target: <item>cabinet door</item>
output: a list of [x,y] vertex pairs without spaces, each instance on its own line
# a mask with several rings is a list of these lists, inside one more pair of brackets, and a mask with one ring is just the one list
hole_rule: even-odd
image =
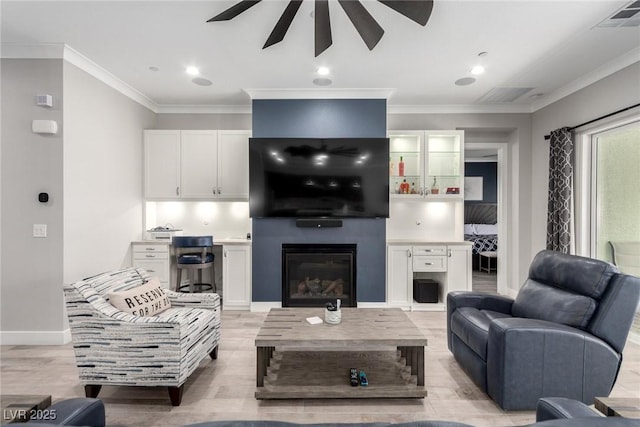
[[387,302],[389,306],[396,307],[409,307],[411,302],[412,294],[409,287],[412,285],[413,273],[411,267],[411,246],[406,246],[388,245],[387,250]]
[[223,269],[223,290],[222,297],[224,309],[249,309],[251,304],[251,247],[246,245],[225,245],[223,248],[224,264]]
[[429,198],[444,198],[463,199],[464,157],[464,131],[426,131],[425,134],[425,185],[427,192]]
[[174,130],[148,130],[144,132],[144,173],[145,197],[162,199],[165,198],[177,198],[180,194],[180,131]]
[[448,254],[449,258],[448,262],[447,283],[447,293],[453,291],[471,291],[471,248],[467,246],[450,246],[448,249]]
[[394,198],[413,198],[422,197],[424,193],[423,164],[423,131],[400,131],[389,135],[390,143],[390,187],[390,192]]
[[218,172],[217,151],[217,131],[212,131],[205,130],[201,131],[181,131],[181,184],[182,188],[181,195],[183,198],[214,199],[219,191],[219,187],[217,179]]
[[248,200],[249,194],[249,159],[248,140],[251,135],[251,131],[219,131],[219,135],[218,142],[219,146],[218,157],[218,186],[220,190],[218,197],[226,199],[239,199]]

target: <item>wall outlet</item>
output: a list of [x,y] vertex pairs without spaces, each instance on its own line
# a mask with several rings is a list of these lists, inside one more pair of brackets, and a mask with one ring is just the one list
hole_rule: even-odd
[[33,237],[44,238],[48,237],[47,236],[47,225],[45,224],[33,224]]

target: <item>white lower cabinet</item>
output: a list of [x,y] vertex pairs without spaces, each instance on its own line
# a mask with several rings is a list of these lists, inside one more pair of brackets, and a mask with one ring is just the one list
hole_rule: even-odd
[[132,266],[138,268],[144,268],[152,277],[158,277],[163,287],[170,289],[170,266],[171,268],[169,245],[163,242],[148,242],[132,242]]
[[[427,245],[387,244],[387,305],[394,307],[400,307],[407,310],[445,310],[446,296],[448,292],[456,290],[471,290],[471,246],[466,244],[454,245],[439,244]],[[413,279],[431,279],[439,283],[438,301],[434,303],[420,303],[414,300],[413,291]]]
[[223,280],[222,299],[223,309],[238,310],[246,310],[250,309],[251,301],[251,246],[247,245],[225,245],[223,247]]

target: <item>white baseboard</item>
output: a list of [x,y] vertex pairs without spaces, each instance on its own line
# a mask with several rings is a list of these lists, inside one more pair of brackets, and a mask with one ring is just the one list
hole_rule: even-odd
[[250,311],[253,312],[267,312],[272,308],[281,308],[283,304],[279,301],[270,301],[268,302],[252,302],[251,304]]
[[390,307],[388,303],[384,302],[357,302],[357,307],[360,308],[386,308]]
[[62,331],[0,331],[0,345],[63,345],[71,342],[71,335],[70,328]]

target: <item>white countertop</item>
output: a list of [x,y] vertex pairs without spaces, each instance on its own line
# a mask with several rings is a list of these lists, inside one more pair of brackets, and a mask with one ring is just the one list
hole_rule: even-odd
[[[218,239],[214,237],[213,241],[214,245],[227,244],[243,244],[250,245],[252,241],[245,238],[218,238]],[[138,240],[132,241],[132,243],[149,244],[153,243],[154,244],[165,244],[170,245],[172,241],[168,239],[166,240],[162,240],[158,239],[154,240],[150,239],[146,239],[144,240]]]
[[469,241],[433,241],[414,239],[386,239],[387,244],[398,244],[429,245],[436,245],[461,246],[471,246],[473,243]]

